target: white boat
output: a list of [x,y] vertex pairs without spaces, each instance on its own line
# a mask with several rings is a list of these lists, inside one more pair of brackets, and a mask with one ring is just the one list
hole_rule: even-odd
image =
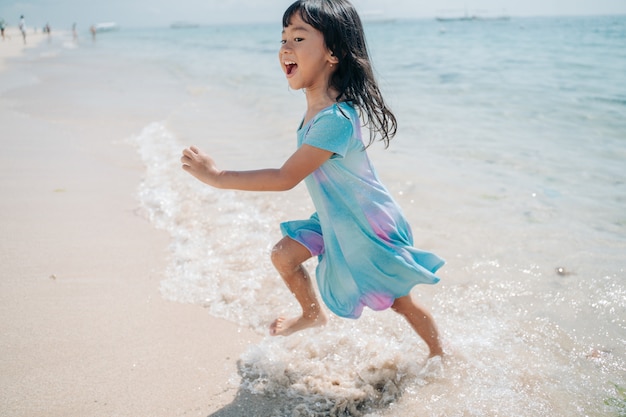
[[119,30],[119,26],[114,22],[106,22],[102,23],[98,23],[94,25],[96,32],[103,32]]
[[436,17],[436,20],[443,22],[464,21],[474,21],[497,20],[509,20],[510,17],[504,14],[500,15],[493,15],[484,11],[480,13],[474,14],[468,14],[467,9],[463,15],[449,15],[447,14]]

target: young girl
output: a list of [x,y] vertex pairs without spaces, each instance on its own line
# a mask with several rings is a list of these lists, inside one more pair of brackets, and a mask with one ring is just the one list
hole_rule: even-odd
[[[205,183],[217,188],[257,191],[286,191],[304,180],[317,211],[308,219],[281,223],[283,238],[274,247],[271,256],[274,265],[302,308],[301,316],[289,318],[278,317],[270,326],[270,335],[287,335],[311,327],[325,325],[327,316],[318,300],[310,278],[302,263],[314,255],[318,257],[316,276],[320,294],[327,307],[340,317],[359,318],[365,305],[374,310],[391,308],[403,316],[429,347],[431,357],[443,354],[436,326],[430,314],[410,297],[412,287],[420,283],[434,284],[440,280],[433,274],[445,262],[436,255],[414,248],[411,230],[399,208],[376,175],[365,150],[379,135],[386,147],[396,131],[396,119],[384,102],[372,72],[361,22],[356,10],[347,0],[298,0],[285,11],[279,60],[290,87],[306,91],[307,110],[297,132],[298,148],[280,168],[245,171],[221,171],[209,156],[193,146],[184,150],[181,160],[183,169]],[[367,146],[362,142],[360,114],[371,131]]]

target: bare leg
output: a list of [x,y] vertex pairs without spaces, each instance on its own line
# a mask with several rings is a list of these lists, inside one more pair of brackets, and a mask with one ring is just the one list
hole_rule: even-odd
[[429,348],[430,352],[429,357],[439,356],[443,356],[443,350],[439,338],[437,327],[432,317],[428,311],[413,300],[410,294],[409,295],[395,299],[392,309],[405,317],[408,322],[421,338],[425,341]]
[[302,264],[306,260],[311,257],[309,250],[299,243],[289,237],[285,237],[274,246],[271,258],[274,265],[289,289],[295,296],[302,309],[302,316],[287,319],[283,317],[277,318],[270,326],[270,334],[274,336],[279,335],[287,336],[297,331],[326,324],[327,317],[317,299],[310,276]]

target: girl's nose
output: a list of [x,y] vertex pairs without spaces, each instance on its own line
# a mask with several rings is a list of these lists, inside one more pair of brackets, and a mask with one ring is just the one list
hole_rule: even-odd
[[285,59],[282,57],[284,56],[288,53],[288,49],[286,48],[285,44],[282,44],[279,50],[278,54],[279,60],[283,61],[281,60]]
[[282,53],[280,54],[289,52],[291,48],[288,42],[285,42],[281,44],[280,51]]

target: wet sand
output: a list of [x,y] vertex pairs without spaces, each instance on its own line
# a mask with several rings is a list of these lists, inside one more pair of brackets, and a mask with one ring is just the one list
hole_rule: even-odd
[[[13,60],[25,51],[20,39],[12,31],[10,40],[0,44],[0,67],[6,79],[0,79],[0,118],[2,149],[0,156],[0,351],[0,414],[14,416],[143,416],[208,415],[235,416],[258,400],[248,398],[242,405],[236,361],[243,350],[262,336],[210,315],[200,306],[164,301],[158,290],[166,267],[168,238],[164,232],[156,231],[142,215],[135,194],[144,169],[133,148],[120,140],[138,129],[141,121],[125,120],[116,123],[109,118],[76,115],[61,107],[53,108],[46,84],[32,87],[11,84]],[[18,63],[21,77],[29,64]],[[29,37],[28,47],[36,47],[35,37]],[[81,140],[88,133],[90,140]]]

